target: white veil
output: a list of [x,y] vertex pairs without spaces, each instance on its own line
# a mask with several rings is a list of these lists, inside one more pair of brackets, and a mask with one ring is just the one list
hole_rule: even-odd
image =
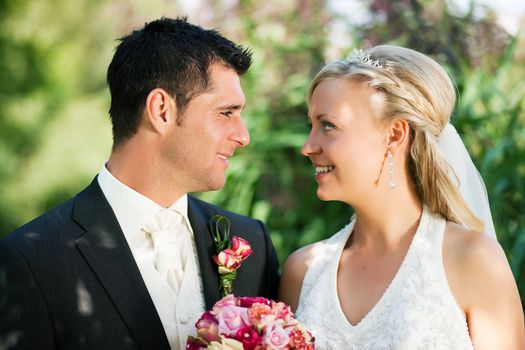
[[438,144],[446,159],[454,171],[456,175],[451,174],[450,178],[459,188],[461,194],[476,216],[483,220],[485,224],[484,232],[490,236],[496,239],[496,234],[490,210],[487,192],[482,178],[477,169],[473,163],[465,146],[453,125],[448,122],[440,136]]

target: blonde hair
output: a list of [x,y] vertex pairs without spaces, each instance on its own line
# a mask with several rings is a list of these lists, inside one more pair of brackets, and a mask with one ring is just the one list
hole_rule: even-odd
[[483,231],[484,223],[472,211],[448,175],[451,169],[438,146],[438,140],[441,132],[449,121],[456,102],[455,87],[450,77],[441,65],[432,59],[418,52],[405,48],[381,44],[364,52],[373,60],[377,60],[380,67],[364,63],[345,61],[339,61],[328,64],[314,77],[308,92],[308,103],[319,83],[325,80],[339,78],[348,78],[365,82],[383,96],[383,105],[381,121],[387,123],[397,118],[405,119],[410,125],[411,141],[409,159],[409,167],[421,201],[428,206],[430,210],[441,215],[450,221],[462,224],[472,229]]

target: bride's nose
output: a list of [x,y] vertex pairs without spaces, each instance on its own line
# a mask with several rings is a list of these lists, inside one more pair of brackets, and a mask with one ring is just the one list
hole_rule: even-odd
[[308,157],[313,154],[316,154],[320,152],[321,148],[318,142],[317,143],[315,139],[312,134],[311,132],[304,144],[301,148],[301,152],[304,156]]

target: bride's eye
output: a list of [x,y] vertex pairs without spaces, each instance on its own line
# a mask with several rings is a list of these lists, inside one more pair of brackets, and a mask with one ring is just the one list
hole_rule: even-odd
[[324,131],[328,131],[334,129],[335,129],[335,125],[327,121],[322,121],[321,123]]

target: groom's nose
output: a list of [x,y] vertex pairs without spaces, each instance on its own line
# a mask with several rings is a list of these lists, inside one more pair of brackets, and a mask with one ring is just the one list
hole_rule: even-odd
[[238,118],[237,118],[235,122],[235,126],[231,136],[231,139],[235,142],[237,147],[242,147],[247,146],[250,142],[250,135],[245,125],[244,120],[240,117]]

